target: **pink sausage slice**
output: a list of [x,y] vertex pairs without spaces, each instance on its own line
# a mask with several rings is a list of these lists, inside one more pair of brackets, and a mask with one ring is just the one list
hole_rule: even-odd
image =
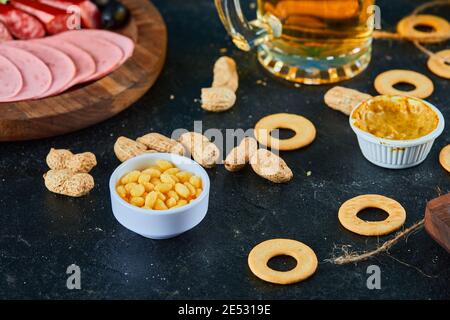
[[0,21],[0,41],[6,41],[13,40],[13,39],[7,27]]
[[96,72],[96,65],[94,60],[92,56],[84,50],[74,45],[69,42],[64,40],[57,37],[49,37],[41,39],[34,41],[40,43],[45,44],[59,50],[66,54],[72,59],[75,64],[76,69],[76,73],[74,77],[71,82],[69,82],[64,90],[69,88],[77,84],[84,82]]
[[77,46],[91,54],[95,61],[96,65],[96,72],[91,76],[86,81],[99,79],[117,69],[121,64],[124,55],[120,47],[109,41],[104,40],[101,38],[91,36],[83,31],[86,30],[74,30],[58,34],[56,37],[63,39]]
[[120,34],[113,32],[105,30],[87,29],[81,30],[85,36],[94,38],[97,37],[111,42],[116,45],[120,47],[124,55],[122,59],[121,64],[123,64],[126,60],[132,56],[135,46],[134,41],[129,38]]
[[0,55],[0,102],[8,100],[4,99],[10,98],[18,94],[21,89],[23,85],[23,81],[22,76],[18,68],[8,59]]
[[71,82],[75,75],[76,71],[75,65],[69,56],[60,51],[49,46],[32,41],[13,41],[8,43],[9,46],[16,47],[26,50],[40,59],[47,65],[51,72],[53,81],[49,89],[36,98],[41,98],[57,94],[65,90],[66,86]]
[[0,54],[12,62],[20,71],[23,79],[23,85],[21,90],[17,94],[10,98],[3,100],[6,102],[10,102],[36,98],[41,95],[49,89],[52,82],[52,75],[49,69],[45,63],[34,55],[22,49],[2,44],[0,46]]

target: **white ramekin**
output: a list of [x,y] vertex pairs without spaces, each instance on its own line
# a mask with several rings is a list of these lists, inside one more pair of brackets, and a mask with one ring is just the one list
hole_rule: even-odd
[[[445,121],[443,115],[435,106],[426,101],[420,99],[414,98],[421,101],[426,104],[437,114],[439,121],[437,128],[426,136],[411,140],[395,140],[383,139],[375,136],[358,128],[354,124],[353,113],[359,106],[355,107],[349,118],[350,125],[352,129],[356,134],[360,148],[365,158],[372,163],[383,168],[396,169],[401,169],[413,167],[418,165],[424,161],[428,155],[436,138],[443,132],[445,125]],[[392,99],[397,96],[391,96]]]
[[[111,176],[109,184],[111,198],[112,210],[115,217],[124,227],[145,237],[153,239],[165,239],[174,237],[193,228],[202,221],[206,214],[208,209],[210,182],[208,175],[204,169],[196,162],[188,158],[173,154],[161,153],[148,153],[128,160],[123,163],[115,170]],[[203,191],[199,197],[187,205],[178,208],[160,211],[140,208],[132,205],[123,200],[116,192],[116,187],[119,179],[127,173],[133,170],[141,170],[152,165],[159,159],[169,160],[182,170],[191,172],[198,176],[202,179],[202,183]]]

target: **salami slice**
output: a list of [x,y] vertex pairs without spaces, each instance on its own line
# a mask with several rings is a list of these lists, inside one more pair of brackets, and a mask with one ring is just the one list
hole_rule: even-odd
[[123,64],[126,60],[132,56],[134,49],[135,45],[133,41],[129,38],[120,34],[113,32],[105,30],[85,29],[81,31],[86,37],[97,37],[111,42],[116,45],[120,47],[124,55],[120,63]]
[[32,0],[9,0],[12,6],[22,11],[34,16],[38,19],[44,24],[46,31],[50,34],[54,34],[68,30],[69,30],[70,20],[71,15],[67,12]]
[[89,0],[37,0],[37,1],[56,8],[69,12],[72,7],[76,7],[79,11],[82,24],[83,27],[92,29],[96,29],[101,28],[101,14],[99,10],[96,5]]
[[22,76],[18,68],[8,59],[0,55],[0,101],[7,101],[4,99],[10,98],[14,96],[19,93],[23,85],[23,81]]
[[[0,44],[0,54],[12,62],[19,70],[22,76],[23,81],[23,85],[20,91],[15,96],[2,100],[5,102],[17,101],[35,98],[42,95],[46,91],[48,90],[52,82],[52,75],[49,69],[45,63],[34,55],[22,49],[3,44]],[[7,43],[14,43],[11,41]]]
[[46,38],[35,41],[37,42],[48,45],[63,52],[69,56],[75,64],[76,69],[76,73],[74,77],[71,82],[67,85],[65,89],[67,89],[74,85],[84,82],[92,76],[96,71],[96,66],[95,62],[93,58],[90,54],[69,42],[64,40],[57,37],[48,37]]
[[87,81],[98,79],[110,73],[120,66],[124,55],[120,47],[109,41],[96,37],[91,36],[84,32],[88,30],[74,30],[59,34],[55,37],[68,41],[86,51],[94,58],[96,65],[96,71],[92,76],[87,79]]
[[45,28],[39,20],[33,16],[27,13],[15,8],[9,4],[0,4],[0,20],[8,29],[12,35],[16,38],[25,40],[26,39],[31,39],[40,38],[45,35]]
[[69,56],[60,51],[49,46],[33,41],[13,41],[8,43],[8,45],[26,50],[40,59],[47,65],[51,72],[53,81],[49,89],[37,98],[49,96],[59,93],[64,90],[69,83],[73,80],[76,72],[75,64]]

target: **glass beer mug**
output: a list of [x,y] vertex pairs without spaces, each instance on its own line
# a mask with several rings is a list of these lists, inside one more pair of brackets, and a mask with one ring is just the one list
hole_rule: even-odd
[[370,61],[372,36],[374,21],[373,11],[375,11],[374,0],[257,0],[257,19],[252,21],[247,21],[242,12],[239,0],[214,0],[221,20],[236,46],[241,49],[247,51],[257,47],[257,55],[260,62],[268,71],[277,76],[291,81],[309,84],[318,84],[331,83],[351,78],[365,69]]

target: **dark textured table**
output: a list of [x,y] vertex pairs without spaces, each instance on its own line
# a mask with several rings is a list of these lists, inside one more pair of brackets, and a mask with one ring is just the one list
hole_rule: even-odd
[[[330,86],[293,86],[269,77],[257,63],[254,55],[241,52],[233,47],[217,17],[213,1],[157,1],[156,4],[163,14],[169,29],[168,58],[162,74],[155,86],[131,108],[110,120],[87,129],[60,137],[36,141],[0,144],[0,298],[133,298],[170,299],[193,298],[316,299],[342,298],[359,299],[450,299],[450,256],[422,230],[399,243],[386,254],[356,265],[336,266],[323,261],[331,256],[335,245],[350,244],[354,250],[372,249],[390,237],[368,238],[352,234],[341,227],[337,218],[337,211],[342,202],[359,194],[376,193],[393,197],[403,204],[407,211],[406,227],[423,218],[425,202],[441,193],[450,192],[450,176],[438,165],[438,152],[450,139],[449,129],[437,140],[427,160],[416,168],[394,171],[373,166],[363,158],[345,116],[324,106],[323,95]],[[302,114],[314,122],[318,130],[317,140],[309,148],[281,154],[296,175],[289,184],[277,185],[261,179],[248,168],[232,175],[221,166],[208,171],[211,179],[210,209],[204,221],[194,229],[174,239],[154,242],[124,229],[112,216],[107,180],[118,163],[113,153],[113,144],[119,135],[135,137],[153,130],[168,135],[176,128],[193,129],[193,120],[203,120],[203,128],[252,128],[257,120],[266,114],[288,112]],[[289,286],[272,285],[257,279],[247,268],[247,254],[260,241],[278,237],[297,239],[311,246],[317,254],[320,264],[315,275],[307,281]],[[430,73],[426,67],[426,57],[409,43],[378,40],[374,43],[373,59],[366,72],[343,84],[375,95],[372,83],[377,74],[387,69],[404,68],[419,71],[430,77],[435,85],[435,92],[429,99],[450,119],[449,82]],[[45,157],[51,147],[68,148],[76,152],[91,150],[97,155],[99,164],[93,171],[97,187],[87,196],[76,199],[52,194],[45,189],[41,175],[47,170]],[[237,60],[241,79],[236,106],[229,112],[218,114],[204,112],[196,101],[201,88],[211,83],[213,64],[223,47]],[[387,1],[380,1],[384,28],[391,30],[399,18],[406,15],[422,1]],[[73,263],[81,267],[81,290],[67,290],[66,285],[66,268]],[[381,269],[381,290],[370,290],[366,287],[367,267],[374,264]],[[450,17],[448,8],[437,10]],[[433,49],[445,47],[436,44]]]

